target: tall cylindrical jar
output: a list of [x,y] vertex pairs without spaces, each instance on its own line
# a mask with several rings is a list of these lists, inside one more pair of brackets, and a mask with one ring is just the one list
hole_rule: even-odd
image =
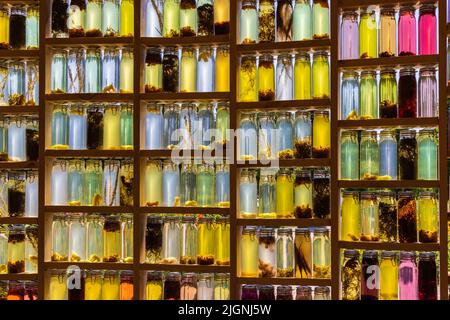
[[361,231],[361,215],[360,206],[359,191],[345,190],[342,192],[341,213],[341,222],[340,239],[344,241],[356,241],[360,239]]
[[352,71],[346,71],[342,73],[341,92],[340,91],[341,98],[341,111],[340,118],[344,120],[349,120],[358,118],[360,114],[360,99],[359,78],[357,73]]
[[379,51],[379,57],[390,57],[396,55],[397,37],[396,24],[395,12],[395,8],[390,6],[386,6],[380,8],[380,18],[379,29],[380,29],[379,36],[380,34],[378,53]]
[[394,69],[386,68],[380,71],[379,96],[379,112],[380,118],[397,118],[397,105],[398,101],[397,94],[397,88],[396,73]]
[[311,8],[310,4],[308,0],[296,0],[294,8],[292,26],[292,41],[299,41],[308,40],[312,39],[312,15]]
[[361,72],[360,91],[360,119],[377,119],[379,116],[378,112],[377,97],[377,90],[376,71],[366,71]]
[[240,242],[240,276],[245,277],[258,277],[258,241],[255,227],[245,227],[242,231]]
[[311,93],[312,95],[311,86],[311,80],[312,82],[311,73],[311,67],[310,54],[307,52],[300,52],[295,55],[294,78],[294,100],[302,100],[311,99]]
[[344,256],[341,271],[341,288],[342,300],[359,300],[361,292],[360,293],[361,279],[361,265],[359,259],[360,256],[358,250],[344,250]]
[[329,56],[328,52],[324,52],[318,51],[313,54],[312,77],[313,91],[311,96],[315,99],[325,99],[330,97],[330,85],[329,81],[330,77],[329,72],[329,61],[328,56]]
[[292,236],[292,229],[288,228],[279,228],[277,232],[276,248],[277,256],[277,262],[276,271],[277,277],[285,278],[286,277],[294,277],[294,246]]
[[358,131],[343,131],[341,134],[340,151],[341,149],[340,160],[341,165],[340,172],[340,176],[342,180],[359,180],[359,154]]
[[329,7],[328,0],[313,0],[313,39],[322,39],[329,38],[330,26],[330,11]]
[[249,44],[258,42],[258,17],[256,1],[254,0],[246,0],[242,2],[240,13],[239,27],[240,33],[240,43],[245,44]]
[[377,50],[377,25],[375,17],[375,11],[369,8],[362,11],[360,15],[359,36],[359,54],[360,58],[377,58],[378,51]]
[[439,108],[438,97],[437,81],[436,76],[436,71],[434,67],[426,67],[421,69],[419,74],[418,93],[419,98],[417,114],[418,117],[437,117]]
[[399,56],[412,55],[416,55],[417,51],[416,46],[417,45],[416,38],[416,25],[415,10],[413,6],[409,5],[405,5],[400,7],[399,15],[398,28],[398,52]]
[[360,152],[360,180],[375,180],[379,174],[379,147],[377,139],[377,131],[364,131],[361,133]]
[[418,35],[418,49],[420,55],[428,55],[437,53],[437,21],[435,5],[434,3],[423,3],[419,10]]

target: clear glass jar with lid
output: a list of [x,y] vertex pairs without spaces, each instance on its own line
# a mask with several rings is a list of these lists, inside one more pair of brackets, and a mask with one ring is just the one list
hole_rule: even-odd
[[9,225],[8,240],[8,261],[7,265],[8,273],[10,274],[25,273],[25,238],[26,240],[25,231],[25,225]]
[[314,235],[313,240],[313,278],[323,279],[325,278],[327,279],[331,277],[331,243],[328,229],[323,227],[319,228],[315,228],[313,232]]
[[361,193],[360,207],[361,213],[361,235],[360,239],[363,241],[379,241],[380,237],[379,232],[379,224],[378,203],[378,199],[376,193],[367,191]]
[[343,261],[341,269],[341,294],[342,300],[359,300],[361,291],[361,271],[360,256],[359,251],[355,250],[350,250],[346,249],[343,253]]
[[69,243],[69,231],[70,225],[67,217],[63,214],[57,214],[53,216],[52,229],[52,250],[51,261],[68,261],[70,248]]
[[162,258],[161,263],[174,264],[178,264],[180,261],[180,229],[179,218],[176,216],[168,216],[164,218],[164,222],[162,234],[162,241],[163,245],[162,250]]
[[242,231],[240,242],[240,275],[243,277],[257,277],[259,268],[258,267],[258,240],[255,227],[244,227]]
[[292,228],[279,228],[277,231],[276,249],[277,255],[276,273],[277,277],[285,278],[286,277],[294,277],[294,246],[292,236]]
[[74,262],[87,261],[87,227],[86,218],[83,214],[79,214],[75,213],[70,215],[69,220],[70,225],[69,232],[69,261]]
[[362,131],[361,135],[360,150],[360,180],[376,180],[379,174],[379,147],[377,137],[377,131]]
[[258,247],[258,265],[259,271],[258,273],[259,277],[275,277],[277,270],[277,258],[276,251],[277,247],[275,235],[275,229],[271,228],[262,228],[259,230]]
[[258,186],[259,190],[259,205],[258,218],[276,218],[276,179],[275,172],[269,169],[265,170],[263,168],[260,172],[260,177]]
[[417,221],[418,219],[418,224],[419,242],[424,243],[433,243],[438,241],[439,221],[439,201],[436,193],[434,192],[424,191],[419,193],[417,202],[418,212]]
[[340,176],[342,180],[359,180],[359,152],[358,131],[347,130],[341,132],[340,151],[341,151],[340,158],[340,164],[341,162],[340,171]]
[[340,239],[344,241],[356,241],[360,239],[361,231],[361,218],[360,205],[359,192],[351,190],[345,190],[342,192],[341,213],[341,228]]
[[418,151],[417,154],[417,179],[422,180],[438,180],[438,138],[435,129],[423,129],[418,133],[417,140]]
[[110,215],[105,217],[105,221],[103,227],[103,242],[104,246],[103,253],[103,262],[120,262],[122,255],[122,247],[121,226],[120,215]]
[[96,214],[91,214],[87,216],[86,229],[86,235],[87,251],[86,253],[87,261],[92,262],[101,262],[103,259],[103,253],[104,241],[103,228],[105,220],[103,216]]
[[257,5],[256,0],[246,0],[242,1],[240,13],[239,27],[240,33],[240,43],[245,44],[250,44],[258,42],[258,20]]
[[201,217],[198,222],[197,255],[197,264],[202,265],[213,265],[216,261],[215,244],[214,240],[216,235],[216,225],[213,217]]
[[183,216],[181,220],[180,229],[180,264],[195,264],[197,256],[197,231],[196,220],[194,216]]
[[226,216],[221,216],[223,217],[216,218],[216,228],[214,242],[215,240],[215,249],[214,249],[216,257],[216,265],[230,265],[230,218]]

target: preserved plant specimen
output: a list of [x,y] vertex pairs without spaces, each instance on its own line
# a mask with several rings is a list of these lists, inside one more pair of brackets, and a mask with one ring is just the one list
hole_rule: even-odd
[[146,259],[147,263],[159,263],[161,258],[162,248],[162,244],[163,240],[162,235],[163,223],[161,218],[157,217],[152,217],[148,216],[146,226],[145,241]]
[[259,272],[258,271],[259,277],[274,277],[276,273],[276,253],[275,234],[274,229],[268,228],[261,228],[260,233],[258,241],[259,245],[258,254],[259,260],[258,264]]
[[398,230],[399,242],[404,243],[410,243],[417,242],[417,214],[416,201],[412,192],[401,192],[398,196]]
[[342,266],[341,275],[341,280],[342,300],[360,300],[361,273],[361,265],[359,261],[359,252],[356,250],[344,250],[344,258]]
[[54,38],[58,38],[67,37],[68,35],[67,19],[68,19],[68,0],[53,0],[52,5],[51,25],[52,35]]
[[296,228],[295,231],[294,248],[295,266],[295,278],[311,278],[312,274],[312,241],[309,228]]
[[259,24],[258,29],[259,27],[259,42],[263,43],[266,42],[275,42],[275,15],[274,0],[260,0],[260,6],[258,16]]
[[409,130],[401,130],[400,133],[400,138],[398,152],[399,172],[399,176],[401,180],[415,180],[417,177],[417,142],[415,136],[415,131]]
[[107,216],[103,227],[104,249],[103,262],[119,262],[121,258],[121,224],[118,216]]
[[86,0],[72,0],[68,12],[68,17],[67,24],[69,33],[69,37],[85,37],[85,27],[86,5]]
[[177,52],[174,48],[166,48],[164,52],[163,61],[163,92],[178,92],[179,86],[179,80],[178,82],[179,74],[179,62]]
[[395,193],[391,192],[380,192],[379,195],[378,211],[379,219],[379,232],[381,241],[390,242],[395,242],[397,239],[397,204],[395,200]]
[[330,214],[330,177],[329,172],[321,170],[314,171],[313,186],[313,205],[314,217],[319,218],[327,218]]
[[195,36],[197,33],[197,19],[196,0],[180,0],[180,36]]
[[214,32],[214,15],[213,0],[197,0],[198,28],[198,35],[203,36],[212,35]]
[[87,109],[87,149],[101,149],[103,142],[103,113],[101,109],[97,107],[91,107]]
[[277,41],[279,42],[292,41],[292,28],[293,12],[292,1],[288,0],[277,0],[277,13],[276,17],[277,25]]

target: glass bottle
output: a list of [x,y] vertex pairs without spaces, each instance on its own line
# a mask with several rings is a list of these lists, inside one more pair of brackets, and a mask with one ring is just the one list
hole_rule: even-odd
[[134,89],[133,85],[134,79],[134,54],[132,48],[123,48],[121,57],[120,66],[120,93],[124,93],[126,94],[133,93]]
[[361,300],[378,300],[379,292],[379,284],[376,275],[377,270],[379,270],[378,252],[374,250],[365,250],[362,255],[361,272]]
[[258,211],[257,206],[257,186],[256,175],[255,171],[251,170],[242,170],[240,176],[240,182],[239,187],[240,193],[239,197],[240,209],[240,213],[241,217],[250,218],[255,218]]
[[400,135],[398,151],[399,177],[402,180],[415,180],[417,177],[417,143],[415,135],[415,131],[411,130],[401,130]]
[[38,161],[39,155],[39,130],[38,128],[39,126],[37,117],[29,117],[26,121],[26,156],[29,162],[30,161]]
[[213,14],[214,18],[214,34],[216,35],[229,34],[230,16],[230,1],[228,0],[215,0],[214,3],[214,10]]
[[169,160],[164,161],[162,176],[162,205],[170,207],[173,206],[180,206],[180,187],[179,189],[180,181],[180,176],[179,169],[178,165]]
[[419,300],[438,300],[437,287],[437,270],[434,252],[419,252],[418,273],[418,282]]
[[180,11],[179,15],[180,23],[180,34],[182,37],[197,36],[197,26],[198,24],[197,19],[196,0],[180,0]]
[[343,254],[344,256],[342,264],[341,273],[341,295],[342,300],[359,300],[361,292],[361,265],[359,259],[360,255],[358,250],[350,250],[346,249]]
[[312,146],[312,125],[311,116],[310,112],[306,111],[298,111],[295,113],[294,128],[294,138],[295,152],[294,156],[298,159],[302,159],[311,158]]
[[377,131],[361,131],[360,154],[360,180],[376,180],[379,175],[380,160],[379,159],[379,147],[377,139]]
[[380,8],[380,21],[379,28],[380,30],[379,34],[380,36],[378,53],[379,51],[379,57],[388,57],[395,56],[396,54],[397,37],[395,12],[395,8],[391,6],[384,6]]
[[96,214],[91,214],[87,216],[86,229],[86,245],[87,249],[86,253],[87,261],[92,263],[96,262],[100,262],[103,260],[104,242],[104,236],[103,232],[105,220],[103,216]]
[[[82,48],[72,48],[68,50],[67,61],[67,93],[82,93],[84,89],[85,85],[85,73],[84,75],[86,69],[85,64],[85,50]],[[63,67],[66,68],[66,66]]]
[[340,59],[346,60],[347,59],[357,59],[360,57],[359,50],[359,33],[358,16],[357,12],[351,10],[349,11],[344,11],[341,18],[340,39]]
[[214,92],[214,74],[215,64],[213,52],[210,48],[206,47],[200,47],[199,51],[197,63],[197,92]]
[[121,271],[120,274],[120,300],[133,300],[134,280],[134,276],[133,271]]
[[[9,49],[10,47],[9,40],[10,30],[9,32],[10,20],[10,9],[8,5],[3,3],[0,7],[0,49]],[[53,19],[52,21],[52,27],[53,25]]]
[[[6,60],[0,60],[0,106],[8,106],[9,104],[9,75],[8,64]],[[0,7],[0,31],[1,29],[1,22],[2,16],[1,5]],[[2,44],[0,41],[0,51],[1,49]]]
[[7,133],[7,139],[8,161],[27,161],[26,138],[26,123],[24,118],[16,117],[18,118],[11,118],[7,119],[8,123]]
[[68,18],[68,0],[55,0],[52,2],[51,13],[51,26],[52,36],[55,38],[64,38],[68,36],[67,20]]
[[369,119],[377,119],[379,116],[377,101],[377,90],[376,71],[366,71],[361,72],[360,91],[360,117],[362,120]]
[[399,242],[404,243],[412,243],[417,242],[417,209],[415,197],[414,193],[410,191],[406,191],[398,193],[398,230]]
[[439,224],[439,208],[438,210],[439,203],[436,192],[421,191],[419,195],[417,202],[417,216],[418,224],[419,242],[424,243],[430,243],[437,242],[438,238]]
[[437,19],[435,11],[435,5],[432,3],[423,3],[419,10],[418,35],[418,47],[420,55],[428,55],[437,53]]
[[51,250],[52,254],[51,257],[51,261],[57,261],[55,262],[64,261],[68,261],[70,247],[69,242],[69,234],[70,226],[68,218],[63,214],[56,214],[53,216],[52,229],[52,245]]
[[86,168],[84,173],[83,186],[83,204],[89,206],[98,206],[102,204],[102,179],[103,181],[102,165],[101,161],[97,160],[86,160]]
[[104,160],[103,183],[103,205],[108,206],[120,206],[120,186],[119,182],[120,176],[119,172],[120,168],[120,161],[116,160]]
[[273,0],[260,0],[259,6],[258,17],[258,39],[260,43],[269,42],[275,42],[275,8]]
[[384,242],[397,242],[397,232],[398,228],[397,221],[398,220],[397,213],[397,203],[396,199],[395,192],[389,191],[378,192],[378,208],[379,230],[380,240]]
[[330,153],[330,146],[331,132],[329,113],[328,111],[318,111],[314,111],[313,128],[313,134],[312,157],[315,158],[328,158]]
[[134,174],[134,167],[133,160],[127,159],[121,161],[120,172],[120,206],[133,206],[133,200],[134,194],[133,196]]
[[240,264],[241,277],[258,277],[258,241],[255,227],[245,227],[242,231],[240,242]]
[[[113,2],[117,2],[117,0],[87,0],[86,17],[86,33],[85,33],[87,37],[100,37],[103,35],[102,30],[106,33],[108,28],[102,29],[102,23],[103,19],[102,12],[102,7],[104,3],[110,6],[105,7],[104,14],[105,20],[104,27],[109,26],[108,22],[111,20],[118,19],[117,11],[113,10],[111,12],[111,7],[115,10]],[[105,36],[112,36],[112,34],[105,34]]]
[[398,48],[399,56],[410,55],[416,55],[416,25],[415,10],[413,6],[409,5],[405,5],[400,7],[399,15],[398,30]]
[[[313,89],[312,96],[314,99],[318,99],[329,98],[330,96],[329,73],[329,69],[328,52],[324,52],[318,51],[313,54],[312,77]],[[314,0],[317,1],[324,1],[322,0]]]
[[243,102],[249,102],[258,100],[258,83],[256,61],[256,57],[251,55],[246,55],[241,57],[241,64],[239,70],[239,100]]
[[[258,265],[259,271],[257,276],[265,278],[275,277],[277,273],[277,268],[278,262],[276,253],[278,248],[278,239],[276,243],[275,233],[275,229],[271,228],[261,228],[259,232],[258,247]],[[281,272],[287,272],[291,271],[292,264],[283,269],[283,262],[287,262],[285,261],[280,261],[280,267],[282,268]],[[287,249],[287,243],[282,243],[285,239],[280,239],[280,250]],[[283,260],[283,257],[279,257]],[[278,229],[278,234],[280,231]],[[292,246],[292,238],[291,241]],[[280,253],[281,255],[284,253]],[[289,276],[292,277],[293,275]]]
[[196,58],[197,54],[197,50],[194,48],[182,48],[182,54],[180,66],[180,92],[196,92],[197,87],[197,60]]
[[359,36],[359,52],[360,58],[377,58],[377,25],[375,17],[375,10],[368,8],[362,11],[360,15]]
[[179,137],[177,131],[180,127],[180,122],[179,118],[180,114],[179,109],[176,105],[168,105],[164,107],[163,131],[163,143],[165,148],[173,149],[177,147]]
[[361,210],[360,206],[359,191],[345,190],[342,192],[341,213],[341,230],[340,239],[343,241],[357,241],[360,239],[361,231]]
[[340,176],[342,180],[359,180],[359,153],[358,132],[349,130],[347,131],[342,131],[341,135],[340,150],[341,151],[340,160],[341,165],[340,172]]
[[314,232],[313,243],[313,278],[321,279],[326,278],[330,278],[331,274],[331,247],[329,235],[329,230],[326,228],[317,228],[312,232]]
[[[167,47],[169,48],[165,48],[163,58],[163,71],[162,76],[163,92],[178,92],[179,88],[179,66],[178,53],[175,48],[171,48]],[[165,4],[174,1],[178,0],[170,0],[165,2]]]
[[158,48],[149,48],[146,53],[145,60],[145,69],[144,73],[145,83],[144,90],[146,93],[157,92],[161,92],[163,87],[162,79],[163,73],[161,50]]
[[197,253],[197,264],[202,265],[214,265],[216,256],[215,255],[214,241],[216,230],[216,226],[214,223],[214,219],[209,217],[203,217],[198,220],[198,230]]
[[102,107],[92,106],[93,107],[88,107],[86,111],[87,115],[87,149],[101,149],[103,145],[103,120],[104,116]]
[[260,172],[260,177],[258,186],[259,188],[259,205],[258,218],[276,218],[276,181],[275,174],[271,169],[264,170],[263,168]]
[[9,225],[8,242],[8,259],[7,268],[9,274],[16,274],[25,272],[25,227],[22,225]]
[[328,0],[313,0],[313,39],[322,39],[329,38],[330,23],[329,20],[329,9]]
[[438,99],[436,75],[436,71],[434,67],[425,67],[420,69],[419,75],[420,74],[418,86],[419,93],[418,91],[419,98],[417,114],[418,117],[436,117],[438,114]]
[[214,15],[213,0],[198,0],[197,2],[198,34],[200,36],[206,36],[214,34]]
[[379,233],[379,220],[378,205],[378,201],[376,193],[368,191],[363,191],[365,192],[361,192],[360,208],[361,218],[361,241],[379,241],[380,238]]
[[154,264],[160,262],[162,253],[163,237],[163,218],[156,216],[147,216],[145,232],[145,248],[146,262]]
[[399,300],[418,300],[418,268],[416,262],[416,257],[414,252],[406,252],[404,251],[400,253],[399,274],[398,272],[399,282],[399,297],[398,295]]
[[103,149],[119,149],[120,147],[121,132],[120,129],[121,125],[120,124],[120,118],[121,118],[119,106],[115,105],[109,105],[105,107],[104,111],[103,130]]
[[258,295],[257,286],[255,285],[242,285],[241,290],[241,300],[245,300],[243,301],[250,300],[258,300]]
[[[216,54],[215,69],[214,73],[215,77],[214,83],[216,92],[226,92],[230,91],[230,54],[228,46],[219,46],[216,50]],[[214,2],[217,3],[217,1]],[[224,0],[219,0],[222,1]]]
[[85,110],[82,105],[74,105],[69,109],[68,120],[69,124],[68,125],[68,135],[69,149],[76,150],[87,149],[87,119],[86,115]]
[[379,107],[379,112],[380,118],[397,118],[397,101],[398,103],[397,94],[397,88],[396,73],[394,69],[387,68],[380,70]]
[[164,0],[146,0],[145,3],[144,14],[145,12],[145,18],[143,19],[145,24],[145,36],[150,37],[161,37],[163,28],[163,10]]
[[277,218],[292,218],[294,213],[294,180],[289,169],[282,168],[277,172],[276,185],[276,208]]
[[101,292],[101,300],[119,300],[120,298],[120,279],[119,272],[114,270],[108,270],[104,272],[104,273]]
[[180,264],[195,264],[197,256],[197,229],[195,221],[195,217],[191,216],[183,216],[181,220],[180,229]]
[[121,226],[120,217],[117,215],[110,215],[105,217],[105,221],[103,227],[103,242],[104,246],[103,253],[103,262],[119,262],[121,259]]
[[299,219],[306,218],[312,218],[313,196],[313,190],[311,172],[308,170],[295,170],[294,193],[295,217]]
[[25,91],[26,84],[25,79],[26,79],[25,74],[25,66],[24,62],[19,60],[14,61],[9,63],[8,70],[9,74],[8,85],[9,91],[9,95],[8,104],[11,106],[20,106],[25,105],[26,102]]
[[261,285],[259,289],[259,295],[258,300],[267,301],[275,300],[275,287],[272,285]]
[[219,207],[226,208],[230,206],[230,173],[228,164],[216,164],[215,173],[215,205]]
[[293,140],[294,132],[293,125],[291,117],[291,113],[287,112],[280,112],[277,117],[276,128],[276,156],[281,159],[290,159],[294,158],[294,151]]
[[197,283],[196,274],[194,273],[188,272],[190,273],[183,273],[181,277],[180,296],[180,300],[197,300]]
[[68,199],[68,160],[54,160],[51,172],[51,205],[67,205]]
[[123,0],[121,1],[120,12],[120,36],[125,37],[133,37],[134,35],[134,0]]
[[296,299],[294,300],[304,300],[308,301],[313,300],[312,297],[312,288],[308,286],[298,286],[296,290]]
[[163,204],[162,197],[162,181],[163,177],[162,170],[162,165],[161,161],[155,160],[146,160],[145,170],[144,183],[145,184],[144,191],[145,189],[144,204],[147,206],[157,206]]
[[12,6],[10,13],[10,21],[9,32],[10,30],[9,41],[10,47],[13,49],[22,50],[26,49],[26,13],[25,9],[21,6]]
[[[280,54],[277,59],[276,82],[276,95],[275,100],[292,100],[293,96],[294,68],[292,62],[292,54]],[[257,84],[261,87],[261,82]],[[313,69],[317,71],[318,69],[314,69],[314,64]]]
[[104,49],[102,64],[102,70],[103,74],[102,77],[102,92],[107,93],[115,93],[119,92],[119,51],[114,48]]
[[38,215],[38,172],[34,170],[26,171],[25,194],[25,211],[24,213],[25,217],[37,217]]
[[82,187],[84,172],[85,164],[84,160],[80,160],[69,160],[68,181],[68,205],[73,205],[80,206],[82,202],[82,191],[83,191]]
[[277,277],[294,277],[294,245],[292,237],[292,229],[288,228],[279,228],[277,232],[276,248],[277,256],[277,264],[276,271]]
[[230,300],[230,283],[229,274],[221,273],[216,273],[214,279],[214,300]]
[[85,76],[85,84],[84,93],[97,93],[102,92],[101,85],[101,49],[86,49]]
[[348,120],[357,119],[360,114],[360,97],[358,75],[356,72],[350,71],[346,71],[342,73],[341,92],[341,113],[340,117],[344,120]]
[[215,251],[216,265],[230,265],[230,220],[228,216],[223,216],[216,219],[216,223],[215,238],[214,237],[215,244],[214,253]]
[[418,133],[417,142],[417,179],[422,180],[437,180],[438,176],[438,158],[438,144],[436,132],[434,129],[423,129]]
[[163,148],[163,121],[162,108],[155,104],[150,104],[146,106],[145,121],[145,149],[150,150],[155,150]]
[[294,248],[295,268],[295,278],[311,278],[312,274],[312,244],[311,233],[308,228],[295,228]]
[[50,272],[49,295],[48,299],[51,300],[67,300],[68,298],[67,279],[67,270],[51,270]]
[[313,177],[313,210],[315,218],[325,218],[329,217],[330,213],[330,173],[325,170],[315,170]]
[[294,100],[304,100],[311,99],[311,67],[310,54],[307,52],[300,52],[295,55],[294,78]]
[[381,251],[380,270],[380,292],[380,300],[397,300],[398,298],[399,270],[397,253],[393,251]]
[[181,205],[188,206],[197,206],[197,199],[196,176],[196,166],[189,162],[187,163],[183,163],[181,167],[180,180],[180,197]]
[[69,236],[69,261],[74,262],[86,261],[86,256],[87,250],[86,246],[87,242],[86,231],[86,221],[83,214],[72,214],[69,218],[70,223]]
[[180,261],[180,222],[178,216],[168,216],[164,218],[164,223],[162,233],[162,257],[161,263],[174,264],[178,264]]
[[259,28],[258,23],[258,17],[256,0],[244,0],[241,7],[240,14],[239,28],[240,32],[240,43],[245,44],[250,44],[258,42],[258,32]]
[[240,116],[240,122],[237,136],[239,145],[239,159],[244,160],[257,160],[257,144],[254,142],[257,141],[257,132],[255,120],[253,113],[242,113]]
[[86,19],[86,8],[87,0],[72,0],[68,9],[67,27],[69,33],[69,37],[73,38],[78,37],[85,37]]
[[275,80],[274,69],[273,56],[270,54],[264,54],[259,58],[258,75],[258,95],[259,101],[274,100],[275,96]]
[[312,37],[312,16],[311,7],[309,1],[305,0],[296,0],[293,13],[292,30],[292,41],[299,41],[310,40]]
[[163,288],[163,273],[160,271],[149,271],[147,272],[146,281],[146,300],[162,300]]
[[179,25],[180,17],[180,0],[165,0],[163,10],[163,31],[162,36],[168,38],[175,37],[179,36],[180,32],[180,23]]

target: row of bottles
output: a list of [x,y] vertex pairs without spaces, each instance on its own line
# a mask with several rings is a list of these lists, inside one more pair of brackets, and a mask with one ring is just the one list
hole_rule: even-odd
[[273,42],[298,41],[316,39],[324,39],[329,38],[330,31],[329,10],[328,0],[258,0],[242,0],[239,20],[240,38],[240,43],[245,44]]
[[34,60],[8,60],[0,59],[0,106],[36,106],[39,102],[39,70],[38,61]]
[[134,57],[133,48],[129,48],[125,47],[121,49],[105,47],[107,48],[90,48],[86,49],[80,48],[64,49],[54,50],[51,55],[51,82],[50,87],[51,93],[133,93],[134,73]]
[[21,225],[0,225],[0,274],[37,273],[38,259],[38,225]]
[[52,162],[50,189],[50,199],[46,200],[52,205],[67,205],[78,206],[82,205],[91,206],[133,206],[133,193],[134,171],[132,160],[105,160],[91,159],[87,160],[79,159],[68,160],[62,159],[57,159]]
[[0,282],[0,300],[29,300],[33,301],[38,300],[38,281],[26,281],[4,280]]
[[[425,55],[436,54],[438,50],[437,45],[437,21],[435,3],[422,3],[418,9],[413,5],[409,4],[401,5],[397,14],[395,6],[382,6],[379,10],[375,10],[373,6],[356,11],[354,9],[342,12],[340,34],[340,59],[347,59],[370,58],[412,55]],[[416,9],[418,12],[418,24],[416,21]],[[396,22],[396,15],[398,15],[398,22]]]
[[343,300],[438,300],[437,286],[438,282],[438,275],[436,263],[436,254],[433,252],[420,252],[418,255],[414,252],[403,251],[399,253],[394,251],[381,251],[367,250],[362,252],[362,259],[358,250],[344,250],[342,255],[341,276],[341,294]]
[[241,287],[241,300],[281,300],[331,300],[331,292],[330,287],[322,286],[310,287],[312,286],[297,286],[281,285],[277,286],[271,285],[259,285],[261,286],[247,284]]
[[416,133],[414,129],[390,130],[382,130],[378,135],[378,131],[342,131],[340,145],[340,162],[341,170],[340,175],[343,180],[438,180],[438,136],[435,129],[422,129]]
[[103,36],[108,37],[115,37],[119,36],[126,37],[132,37],[134,34],[134,0],[53,0],[51,10],[51,36],[55,38],[76,37],[99,37]]
[[241,113],[238,134],[238,157],[242,160],[292,159],[319,158],[328,158],[330,155],[330,146],[331,130],[329,114],[329,110],[313,110],[315,111],[277,112]]
[[54,214],[52,224],[52,236],[51,261],[92,262],[133,262],[133,219],[131,214],[113,215],[106,215],[92,214],[88,215],[75,213],[70,215],[62,214]]
[[436,69],[433,65],[420,68],[417,72],[415,68],[405,67],[398,70],[391,68],[383,68],[378,72],[375,70],[365,70],[358,74],[357,72],[347,70],[342,73],[340,99],[340,118],[343,120],[390,118],[412,118],[437,117],[439,108]]
[[198,217],[186,215],[180,217],[177,215],[169,215],[165,216],[148,216],[146,226],[145,241],[146,263],[178,264],[219,265],[230,265],[230,224],[229,217],[216,217],[216,218],[205,216]]
[[196,164],[189,161],[183,162],[181,165],[169,159],[163,161],[150,159],[146,162],[143,179],[144,181],[144,201],[143,205],[152,207],[159,206],[164,206],[168,207],[177,206],[225,207],[230,207],[230,176],[229,165],[219,162],[214,165],[210,163],[202,163]]
[[49,280],[47,300],[133,300],[134,296],[134,275],[133,271],[123,270],[125,271],[104,270],[81,270],[77,267],[66,270],[49,270],[48,275]]
[[145,296],[145,300],[230,300],[230,275],[223,273],[186,273],[172,272],[148,271],[147,276]]
[[11,49],[22,50],[26,49],[30,50],[32,49],[36,50],[39,46],[39,6],[31,4],[26,6],[24,5],[15,5],[11,6],[7,4],[2,4],[0,7],[0,49]]
[[10,161],[14,162],[27,161],[37,161],[39,156],[39,137],[38,120],[36,116],[7,116],[0,120],[0,161]]
[[35,170],[29,170],[27,171],[0,171],[0,217],[38,217],[38,172]]
[[[240,66],[238,78],[239,85],[238,90],[238,100],[243,102],[277,100],[289,100],[324,99],[330,97],[330,80],[329,53],[326,51],[317,51],[312,53],[306,52],[299,52],[294,55],[291,53],[281,53],[276,58],[276,63],[274,63],[274,56],[270,54],[264,54],[260,56],[252,55],[242,55],[240,62]],[[311,54],[313,58],[311,62]]]
[[115,150],[121,149],[128,150],[133,149],[133,105],[126,103],[104,104],[90,104],[77,103],[72,104],[54,104],[51,121],[51,149],[64,150],[70,149],[75,150],[92,149]]
[[371,241],[413,243],[417,242],[424,243],[438,243],[439,221],[439,204],[438,193],[431,191],[401,191],[397,192],[393,190],[363,191],[343,190],[341,204],[341,240],[348,241]]
[[160,92],[226,92],[230,91],[230,59],[228,46],[221,46],[216,48],[209,46],[200,48],[188,47],[178,48],[174,47],[158,48],[148,48],[145,57],[144,82],[144,89],[145,93]]
[[329,279],[331,276],[331,250],[330,229],[323,227],[310,229],[306,228],[298,228],[284,227],[275,229],[273,228],[259,228],[247,226],[243,228],[240,240],[240,273],[241,277],[313,278],[316,279]]
[[304,168],[298,168],[294,170],[289,168],[282,168],[277,171],[273,169],[259,169],[261,170],[245,169],[240,172],[239,197],[239,213],[242,218],[313,218],[329,218],[330,214],[330,174],[328,170],[322,169],[311,170]]
[[230,111],[228,102],[219,102],[215,103],[186,103],[176,104],[150,103],[146,105],[144,116],[145,144],[144,148],[148,150],[171,149],[175,148],[186,149],[205,149],[213,147],[215,143],[221,145],[225,144],[230,141]]

